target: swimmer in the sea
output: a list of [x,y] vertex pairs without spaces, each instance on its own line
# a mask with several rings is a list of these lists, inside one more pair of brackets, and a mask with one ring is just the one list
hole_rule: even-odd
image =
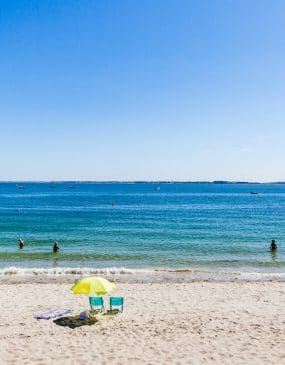
[[55,242],[53,246],[53,253],[55,253],[59,251],[59,246],[57,242]]
[[24,240],[20,238],[19,241],[19,248],[22,249],[23,249],[24,245]]
[[277,245],[275,240],[274,239],[271,241],[270,250],[272,251],[276,251],[277,249]]

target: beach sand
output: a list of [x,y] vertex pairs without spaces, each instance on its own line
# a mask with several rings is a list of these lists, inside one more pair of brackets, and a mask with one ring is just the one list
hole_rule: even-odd
[[51,320],[37,320],[32,317],[36,314],[57,307],[72,307],[75,315],[88,308],[88,297],[71,295],[70,288],[71,284],[1,284],[0,304],[1,308],[0,339],[1,364],[162,364],[285,364],[285,284],[273,282],[254,282],[224,283],[196,282],[191,283],[119,284],[116,295],[124,295],[126,303],[124,313],[116,316],[98,316],[98,320],[95,324],[72,328],[58,325]]

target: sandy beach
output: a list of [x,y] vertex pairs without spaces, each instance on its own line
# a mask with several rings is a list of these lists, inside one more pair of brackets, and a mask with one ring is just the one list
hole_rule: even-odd
[[1,364],[167,364],[280,364],[285,362],[285,284],[272,282],[262,283],[219,283],[197,282],[191,283],[119,284],[116,295],[123,295],[126,302],[124,313],[116,316],[99,315],[97,323],[74,328],[58,325],[52,320],[36,320],[33,316],[38,313],[58,307],[72,307],[74,315],[88,308],[88,297],[71,295],[70,284],[1,284],[1,293],[0,297],[1,313],[0,336]]

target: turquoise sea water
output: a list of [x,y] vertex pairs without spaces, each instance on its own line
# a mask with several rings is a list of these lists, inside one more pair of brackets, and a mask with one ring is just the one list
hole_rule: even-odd
[[[0,183],[0,267],[2,271],[8,268],[81,268],[172,269],[231,270],[252,272],[285,273],[285,185],[255,184],[160,183],[54,183],[17,183]],[[271,238],[277,239],[278,247],[276,254],[270,253],[269,246]],[[59,241],[60,252],[56,254],[52,253],[53,241]],[[23,251],[18,248],[18,240],[21,236],[26,241]],[[260,194],[250,195],[251,190]]]

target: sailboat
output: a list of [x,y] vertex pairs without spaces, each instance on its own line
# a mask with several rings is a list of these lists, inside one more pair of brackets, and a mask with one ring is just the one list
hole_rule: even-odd
[[50,187],[51,188],[56,188],[56,186],[54,182],[51,182]]

